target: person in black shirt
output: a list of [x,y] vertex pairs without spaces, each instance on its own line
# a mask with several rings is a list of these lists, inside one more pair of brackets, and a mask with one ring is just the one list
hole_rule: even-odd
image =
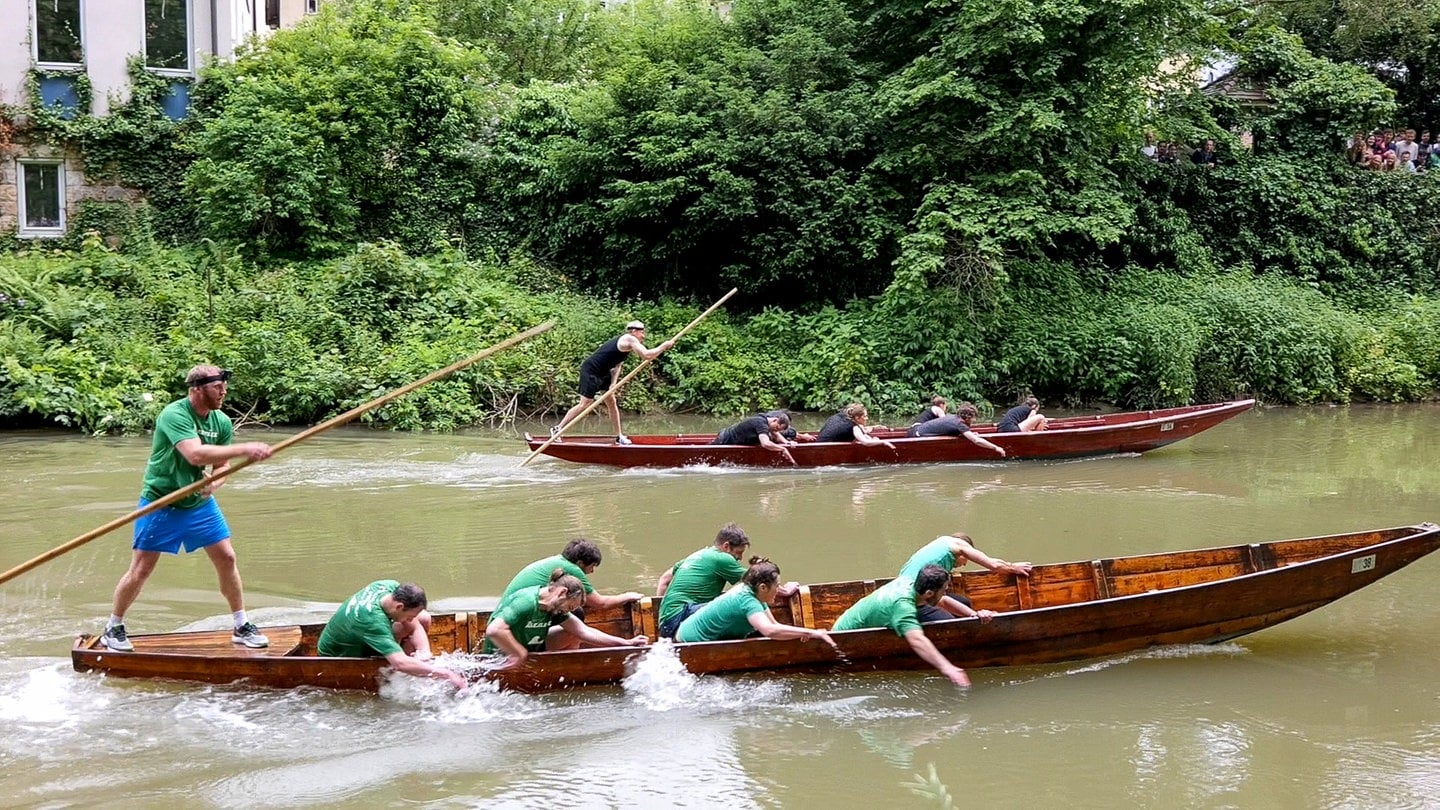
[[791,464],[795,463],[787,447],[793,443],[779,434],[789,426],[789,417],[783,414],[776,415],[756,415],[720,431],[711,443],[715,445],[741,445],[760,446],[772,451],[782,453]]
[[985,439],[971,429],[971,425],[978,414],[978,410],[970,402],[964,402],[957,409],[957,414],[944,416],[911,427],[907,433],[908,437],[954,436],[965,438],[978,446],[989,449],[1002,457],[1006,456],[1005,449]]
[[858,442],[865,445],[880,445],[895,450],[893,443],[872,437],[869,433],[866,424],[868,420],[868,411],[862,404],[854,403],[830,417],[817,435],[816,440],[820,442]]
[[945,398],[937,395],[932,398],[929,407],[921,411],[919,415],[913,420],[913,424],[920,424],[946,415],[947,411],[947,402]]
[[1029,395],[1019,404],[1006,412],[996,425],[997,432],[1028,432],[1047,429],[1048,419],[1039,413],[1040,402],[1034,397]]
[[[562,429],[577,417],[603,392],[608,390],[617,382],[626,354],[633,352],[648,360],[655,358],[673,346],[673,340],[667,340],[653,349],[647,349],[642,342],[647,329],[641,321],[635,320],[627,323],[625,333],[604,343],[581,364],[579,378],[580,402],[568,411],[559,423],[550,430],[551,435],[557,437]],[[619,407],[615,396],[611,396],[606,402],[616,433],[616,443],[624,445],[632,442],[622,433]]]

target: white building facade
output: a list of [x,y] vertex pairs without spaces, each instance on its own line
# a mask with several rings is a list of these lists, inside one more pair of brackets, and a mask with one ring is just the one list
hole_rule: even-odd
[[[22,111],[30,104],[28,85],[34,71],[42,103],[75,114],[104,115],[130,97],[130,60],[140,58],[148,71],[173,80],[164,107],[167,114],[178,119],[186,114],[190,88],[200,67],[213,56],[228,60],[246,40],[295,23],[316,10],[320,0],[0,0],[0,103],[6,111]],[[15,233],[23,238],[61,237],[66,231],[67,219],[85,199],[118,200],[133,194],[121,188],[92,185],[83,175],[78,158],[48,145],[26,140],[24,115],[0,117],[0,233]],[[91,88],[87,105],[79,96],[77,79],[84,76]]]

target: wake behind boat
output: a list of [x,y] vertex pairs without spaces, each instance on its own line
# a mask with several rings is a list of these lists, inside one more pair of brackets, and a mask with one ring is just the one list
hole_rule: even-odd
[[[961,619],[926,624],[925,635],[954,663],[963,668],[1044,664],[1119,654],[1161,645],[1223,642],[1295,618],[1373,583],[1440,548],[1440,527],[1429,523],[1387,529],[1195,550],[1037,565],[1028,578],[988,571],[957,573],[950,590],[969,596],[976,608],[1000,612],[990,623]],[[271,646],[257,651],[232,644],[229,630],[131,636],[135,652],[111,653],[93,635],[80,636],[71,650],[74,669],[120,676],[287,688],[305,686],[376,691],[384,659],[319,657],[316,647],[323,623],[263,628]],[[902,638],[888,629],[833,632],[841,656],[824,644],[759,638],[675,645],[680,662],[693,674],[749,672],[894,670],[926,667]],[[643,648],[613,647],[531,654],[523,666],[484,674],[505,689],[533,692],[621,681],[645,652]],[[777,621],[818,629],[829,628],[850,605],[889,580],[877,579],[807,585],[774,611]],[[429,635],[434,652],[472,652],[481,648],[487,613],[435,613]],[[659,600],[647,598],[623,607],[587,612],[586,624],[622,638],[642,633],[656,641]]]
[[[999,433],[993,424],[976,425],[973,430],[1006,450],[1005,460],[1030,459],[1062,459],[1149,451],[1196,435],[1254,407],[1254,399],[1167,409],[1051,419],[1048,430],[1023,433]],[[711,444],[716,434],[675,434],[671,435],[632,435],[630,445],[617,445],[614,436],[566,436],[545,448],[543,454],[572,462],[627,467],[679,467],[693,465],[723,465],[773,467],[791,466],[782,455],[757,446]],[[957,437],[906,438],[904,430],[877,430],[871,435],[892,442],[895,449],[849,442],[802,442],[788,448],[798,467],[926,463],[1000,461],[994,453]],[[543,447],[546,439],[524,434],[531,452]]]

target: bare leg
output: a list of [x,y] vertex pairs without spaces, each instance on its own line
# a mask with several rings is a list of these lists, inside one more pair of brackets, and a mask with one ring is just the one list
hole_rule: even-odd
[[1030,432],[1044,429],[1045,425],[1048,420],[1044,416],[1036,412],[1021,422],[1019,426],[1021,432]]
[[244,609],[242,580],[238,571],[237,559],[231,542],[229,538],[204,548],[216,570],[221,592],[228,604],[233,614]]
[[622,434],[620,409],[616,401],[616,397],[612,396],[606,400],[606,402],[615,430],[617,436]]
[[392,629],[397,640],[401,645],[406,654],[422,660],[428,660],[434,657],[429,642],[428,630],[431,624],[431,617],[428,611],[423,611],[413,620],[392,623]]
[[560,626],[555,626],[549,629],[546,644],[546,651],[552,651],[578,649],[581,645],[580,639]]
[[563,428],[572,421],[594,401],[592,398],[582,396],[579,402],[568,411],[556,427]]
[[139,595],[145,583],[155,568],[161,552],[135,550],[132,554],[132,560],[129,568],[116,585],[113,598],[112,614],[122,618]]

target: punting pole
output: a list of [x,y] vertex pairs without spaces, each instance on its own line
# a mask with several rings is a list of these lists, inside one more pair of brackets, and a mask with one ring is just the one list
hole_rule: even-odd
[[[431,382],[440,379],[494,354],[552,329],[556,323],[552,320],[515,335],[480,352],[352,409],[327,421],[272,445],[272,455],[311,438],[332,428],[349,422],[361,415]],[[5,572],[0,575],[1,584],[156,510],[163,508],[198,491],[214,481],[225,478],[254,462],[242,457],[221,475],[212,474],[153,501],[138,509],[75,538]]]

